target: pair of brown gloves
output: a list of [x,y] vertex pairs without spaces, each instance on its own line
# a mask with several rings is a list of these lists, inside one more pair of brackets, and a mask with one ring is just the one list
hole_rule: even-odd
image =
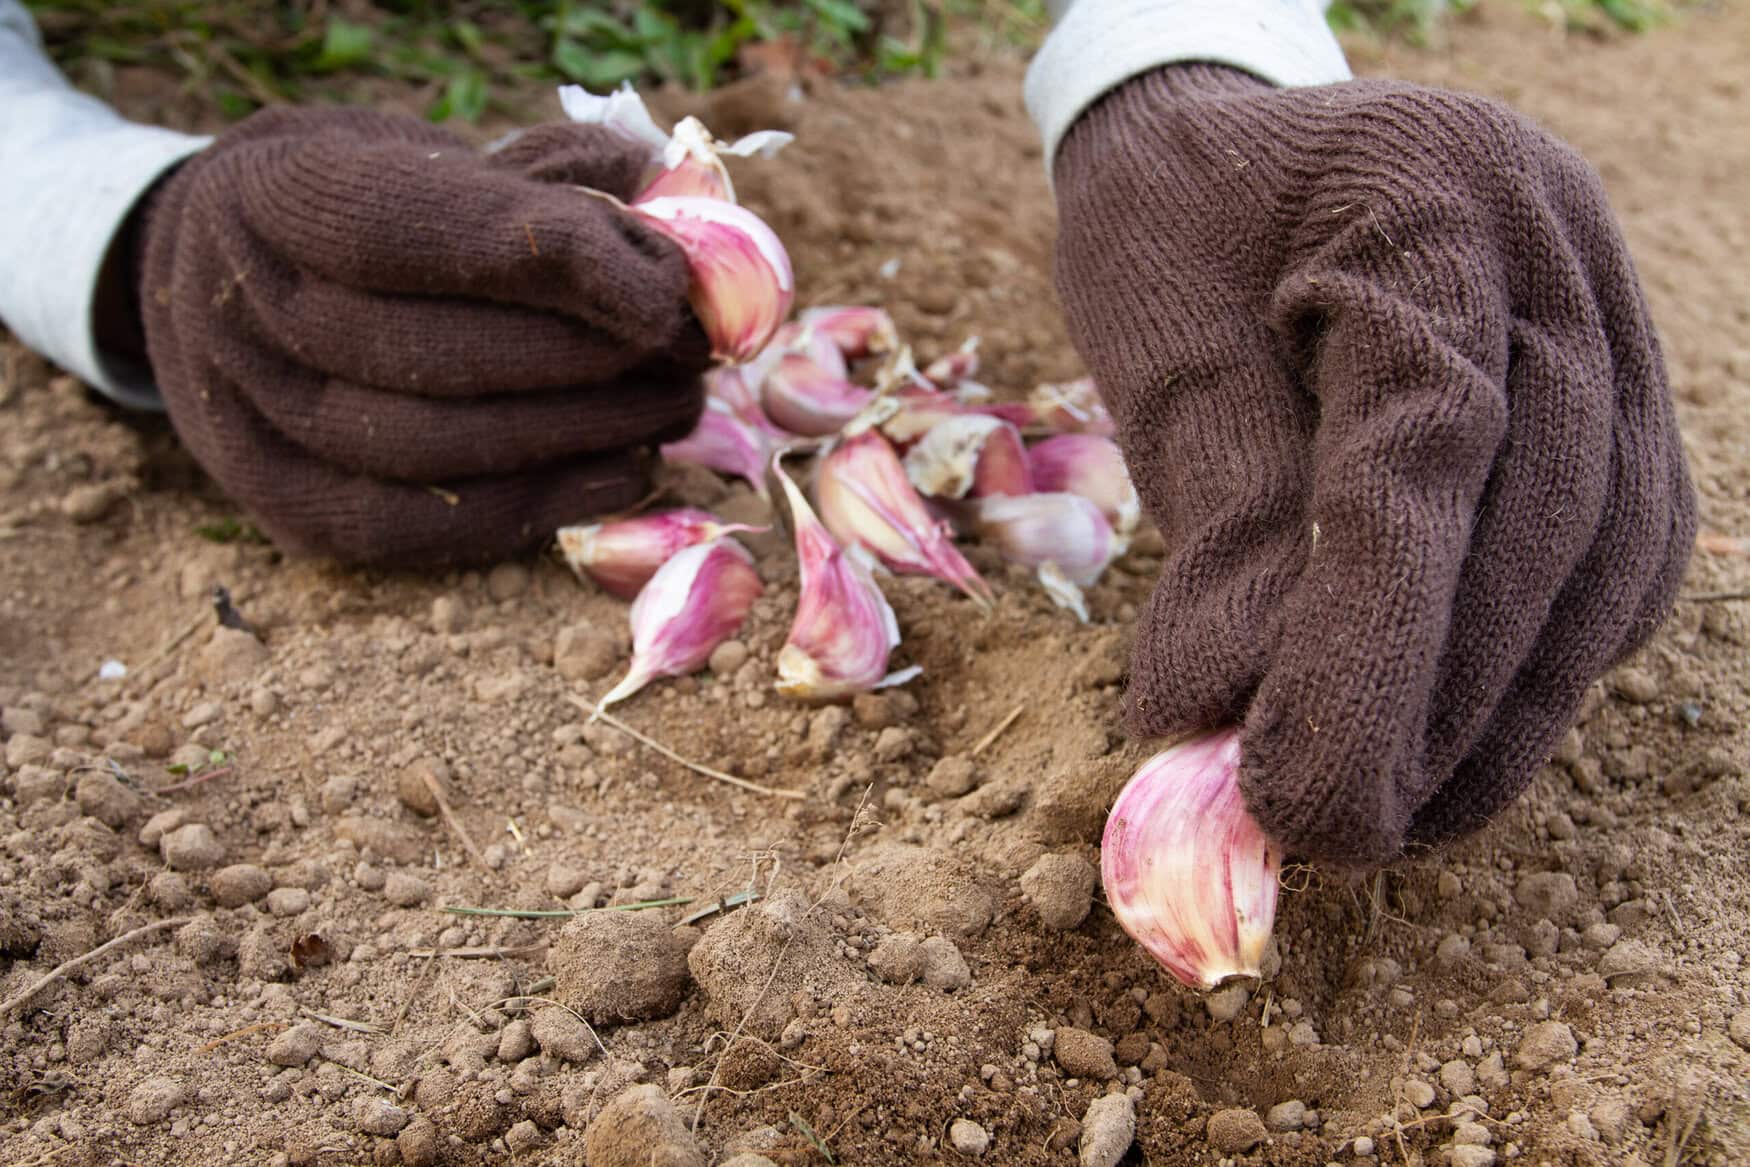
[[[1139,735],[1244,720],[1244,789],[1255,817],[1289,852],[1332,862],[1375,863],[1476,828],[1518,793],[1572,719],[1589,682],[1650,636],[1669,609],[1693,540],[1694,502],[1657,343],[1636,276],[1596,175],[1573,151],[1498,103],[1384,81],[1282,91],[1219,65],[1178,65],[1131,80],[1082,115],[1054,160],[1061,225],[1057,280],[1075,342],[1116,416],[1126,460],[1170,554],[1136,638],[1127,716]],[[179,434],[202,464],[282,546],[369,564],[438,564],[495,559],[545,538],[561,523],[630,504],[643,493],[649,446],[685,434],[698,414],[708,347],[685,302],[686,265],[671,244],[574,185],[630,196],[644,164],[643,149],[592,127],[544,126],[489,156],[424,123],[354,110],[274,110],[240,124],[171,178],[143,209],[139,292],[151,363]]]

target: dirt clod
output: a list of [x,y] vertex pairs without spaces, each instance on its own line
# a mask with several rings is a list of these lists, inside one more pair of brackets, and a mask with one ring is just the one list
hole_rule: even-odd
[[1542,1072],[1556,1063],[1572,1058],[1578,1050],[1578,1044],[1569,1026],[1559,1021],[1550,1020],[1538,1023],[1526,1031],[1514,1054],[1514,1066],[1533,1072]]
[[[530,1034],[543,1052],[563,1061],[579,1064],[586,1062],[599,1051],[594,1039],[585,1023],[567,1009],[557,1006],[547,1006],[535,1012],[530,1023]],[[496,1045],[492,1052],[497,1053]]]
[[381,1096],[365,1096],[356,1100],[353,1109],[354,1125],[362,1132],[378,1136],[394,1136],[409,1123],[410,1114]]
[[172,1111],[186,1100],[187,1090],[184,1084],[176,1079],[161,1075],[153,1075],[142,1080],[129,1091],[125,1111],[130,1121],[138,1125],[149,1125],[163,1121]]
[[706,1159],[687,1127],[659,1087],[648,1085],[635,1086],[615,1096],[587,1128],[585,1140],[585,1154],[590,1167],[705,1167]]
[[273,889],[273,878],[265,869],[253,864],[233,864],[213,872],[208,881],[209,892],[221,907],[234,908],[258,901]]
[[990,1144],[990,1134],[983,1126],[969,1119],[960,1118],[953,1121],[949,1131],[949,1141],[954,1150],[965,1157],[978,1158],[984,1155]]
[[565,925],[549,952],[547,966],[556,979],[555,997],[595,1024],[667,1017],[679,1007],[689,981],[688,951],[661,917],[653,912],[599,911],[576,917]]
[[312,1023],[301,1023],[283,1031],[272,1040],[266,1052],[266,1059],[272,1064],[284,1067],[302,1067],[320,1050],[325,1034],[319,1025]]
[[1268,1137],[1265,1124],[1253,1110],[1242,1108],[1231,1108],[1218,1111],[1210,1117],[1207,1129],[1207,1138],[1211,1146],[1223,1154],[1230,1155],[1244,1154]]
[[1111,1041],[1079,1028],[1063,1027],[1054,1031],[1053,1058],[1067,1075],[1103,1082],[1116,1077],[1118,1073]]
[[225,853],[224,848],[211,828],[202,823],[190,823],[165,833],[159,841],[160,853],[165,864],[174,871],[203,871],[218,866],[223,860]]

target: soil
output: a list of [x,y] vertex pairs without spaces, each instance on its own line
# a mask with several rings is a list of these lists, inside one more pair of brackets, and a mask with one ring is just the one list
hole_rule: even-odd
[[[7,341],[0,400],[0,1000],[114,937],[159,925],[75,968],[0,1020],[0,1163],[719,1163],[746,1151],[780,1164],[933,1162],[1295,1164],[1721,1164],[1750,1162],[1750,771],[1750,607],[1741,598],[1686,601],[1649,649],[1600,685],[1580,724],[1523,799],[1478,837],[1369,881],[1294,872],[1276,926],[1281,970],[1251,999],[1185,992],[1122,935],[1108,910],[1079,902],[1108,797],[1142,755],[1114,726],[1130,624],[1161,559],[1146,538],[1092,591],[1086,628],[975,549],[1000,598],[988,621],[939,584],[904,578],[889,588],[920,681],[845,708],[801,709],[769,691],[795,588],[782,540],[753,541],[770,585],[743,634],[742,666],[656,685],[620,710],[626,721],[689,757],[799,797],[770,797],[717,784],[580,715],[570,698],[610,685],[627,644],[624,604],[577,582],[550,555],[452,576],[385,575],[289,560],[246,536],[214,543],[196,529],[236,517],[155,420],[123,416]],[[1743,590],[1750,568],[1745,416],[1750,416],[1749,137],[1743,71],[1750,7],[1714,5],[1632,40],[1575,39],[1497,4],[1458,24],[1435,51],[1351,46],[1360,70],[1503,95],[1577,144],[1602,170],[1637,256],[1664,340],[1701,496],[1704,533],[1685,587],[1691,595]],[[1053,212],[1019,96],[1020,62],[994,52],[940,81],[857,91],[818,87],[799,104],[755,83],[705,103],[724,130],[789,123],[800,141],[767,169],[742,167],[741,188],[791,245],[804,302],[881,301],[925,358],[982,334],[989,382],[1010,391],[1077,372],[1048,284]],[[688,896],[633,927],[444,913],[446,905],[553,910]],[[136,117],[201,122],[211,115],[123,71],[115,98]],[[754,516],[758,501],[703,474],[674,474],[674,497]],[[216,624],[216,584],[261,638]],[[763,898],[682,922],[718,898],[753,889]]]

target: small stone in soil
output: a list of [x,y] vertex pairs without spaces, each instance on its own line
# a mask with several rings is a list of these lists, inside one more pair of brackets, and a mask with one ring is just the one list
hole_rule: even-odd
[[1079,1148],[1079,1167],[1113,1167],[1128,1149],[1135,1136],[1135,1119],[1134,1102],[1125,1092],[1106,1095],[1091,1102],[1082,1120]]
[[273,878],[265,869],[253,864],[235,864],[215,871],[208,880],[209,892],[221,907],[236,908],[260,899],[272,890]]
[[167,866],[174,870],[205,870],[218,866],[224,858],[224,849],[210,827],[201,823],[190,823],[165,833],[159,840],[160,853]]
[[301,1023],[279,1033],[269,1045],[266,1054],[266,1059],[272,1064],[284,1067],[303,1067],[319,1050],[325,1035],[320,1027],[312,1023]]
[[1116,1077],[1118,1072],[1113,1055],[1112,1042],[1079,1028],[1064,1027],[1054,1030],[1053,1058],[1067,1075],[1103,1082]]
[[310,893],[306,889],[299,887],[284,887],[275,889],[266,896],[266,907],[273,916],[290,917],[301,914],[309,908],[311,901]]
[[125,1109],[129,1120],[138,1125],[150,1125],[163,1121],[173,1109],[182,1104],[186,1097],[185,1087],[175,1079],[164,1076],[151,1076],[142,1080],[130,1091]]
[[954,1120],[950,1127],[949,1136],[951,1145],[958,1153],[971,1158],[981,1157],[989,1147],[990,1137],[984,1127],[971,1120],[961,1118]]
[[1231,1022],[1245,1009],[1249,999],[1249,988],[1243,983],[1236,982],[1215,990],[1205,995],[1204,1000],[1205,1008],[1212,1020],[1220,1024]]
[[1557,1062],[1565,1061],[1574,1056],[1578,1049],[1578,1044],[1569,1026],[1561,1022],[1550,1020],[1533,1025],[1526,1033],[1514,1055],[1514,1066],[1533,1072],[1541,1072]]
[[959,948],[945,936],[933,936],[926,939],[920,947],[922,962],[922,980],[926,986],[942,991],[954,991],[972,984],[970,969]]
[[403,872],[395,872],[386,877],[382,893],[389,902],[399,907],[410,908],[422,904],[429,898],[430,888],[423,880]]
[[1055,930],[1069,930],[1078,926],[1091,910],[1092,896],[1098,877],[1093,865],[1076,853],[1043,854],[1020,878],[1021,891],[1038,912],[1045,927]]
[[367,1095],[356,1100],[353,1112],[354,1123],[358,1129],[368,1134],[385,1137],[395,1135],[407,1125],[410,1117],[408,1112],[381,1097]]
[[1265,1117],[1265,1125],[1269,1130],[1282,1132],[1302,1130],[1305,1124],[1306,1110],[1304,1103],[1298,1100],[1289,1100],[1271,1107]]
[[553,1004],[537,1011],[530,1023],[530,1033],[544,1053],[561,1060],[574,1063],[587,1062],[597,1051],[597,1047],[587,1027],[566,1009]]

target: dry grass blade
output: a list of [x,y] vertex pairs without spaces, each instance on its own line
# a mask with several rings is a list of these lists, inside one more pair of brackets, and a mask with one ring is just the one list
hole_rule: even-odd
[[1021,716],[1026,707],[1024,702],[1012,710],[994,727],[982,738],[976,743],[970,752],[970,756],[975,758],[987,748]]
[[460,820],[455,813],[436,778],[429,770],[422,770],[420,775],[425,786],[437,805],[444,820],[469,854],[482,869],[490,869],[482,852],[475,843]]
[[535,943],[526,945],[508,946],[495,945],[465,946],[447,949],[425,948],[407,950],[407,955],[420,958],[440,957],[465,959],[470,958],[511,958],[532,955],[545,950],[546,944]]
[[761,795],[799,801],[806,797],[802,792],[773,788],[749,781],[685,758],[661,743],[645,735],[586,699],[573,694],[568,696],[568,700],[597,719],[622,732],[680,765],[698,774]]

